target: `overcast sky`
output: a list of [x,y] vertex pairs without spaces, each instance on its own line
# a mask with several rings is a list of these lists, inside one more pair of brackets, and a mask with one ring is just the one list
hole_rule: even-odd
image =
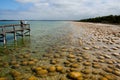
[[80,19],[94,17],[99,16],[112,15],[110,14],[116,15],[120,15],[120,0],[0,0],[0,20],[5,19],[9,20],[10,19],[26,19],[43,20],[78,20]]

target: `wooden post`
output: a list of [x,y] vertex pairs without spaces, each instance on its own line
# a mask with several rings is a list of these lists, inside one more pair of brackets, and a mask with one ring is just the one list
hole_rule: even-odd
[[22,20],[20,21],[21,29],[21,34],[23,38],[24,36],[24,27],[23,29],[24,25]]
[[3,38],[3,44],[6,44],[6,33],[4,25],[2,28]]
[[22,33],[22,37],[24,37],[24,30],[22,30],[21,33]]
[[3,38],[3,43],[6,44],[6,33],[4,33]]
[[16,32],[14,32],[14,40],[16,41],[17,40],[16,36]]
[[15,25],[14,27],[13,25],[14,35],[14,40],[16,41],[17,40],[16,35]]
[[30,25],[28,25],[29,27],[29,37],[30,35]]

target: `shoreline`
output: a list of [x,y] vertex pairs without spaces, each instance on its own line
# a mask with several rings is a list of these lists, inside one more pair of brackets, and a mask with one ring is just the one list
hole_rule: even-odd
[[[72,22],[72,24],[76,25],[78,27],[86,28],[90,28],[90,29],[95,31],[95,29],[97,33],[97,31],[101,32],[98,30],[102,30],[100,31],[106,34],[108,33],[109,34],[117,34],[115,33],[119,34],[120,32],[120,25],[113,25],[109,24],[95,23],[81,22]],[[103,35],[104,35],[104,34],[103,33]]]

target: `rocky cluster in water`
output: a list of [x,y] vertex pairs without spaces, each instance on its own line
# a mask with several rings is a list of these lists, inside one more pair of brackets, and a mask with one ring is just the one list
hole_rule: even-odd
[[[29,49],[26,50],[22,49],[16,50],[16,55],[15,53],[11,54],[8,54],[9,58],[5,59],[3,59],[7,57],[2,56],[0,59],[0,80],[120,80],[120,37],[115,35],[116,34],[112,32],[114,31],[105,30],[103,26],[103,29],[96,27],[93,30],[93,27],[90,27],[86,29],[86,27],[83,28],[84,29],[85,28],[86,32],[80,33],[85,36],[84,37],[80,36],[78,37],[74,40],[69,40],[71,41],[69,46],[64,44],[61,46],[56,45],[52,46],[46,50],[46,53],[42,54],[39,51],[35,50],[33,51]],[[81,27],[78,28],[77,26],[78,32],[80,28]]]

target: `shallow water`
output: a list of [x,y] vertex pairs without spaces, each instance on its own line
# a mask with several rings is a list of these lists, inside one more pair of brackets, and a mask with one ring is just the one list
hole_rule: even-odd
[[[24,38],[20,37],[17,37],[19,41],[15,42],[14,43],[13,38],[12,34],[7,36],[8,41],[5,48],[4,49],[1,41],[0,46],[0,51],[1,49],[0,56],[0,77],[4,77],[9,79],[12,80],[29,80],[30,76],[34,76],[38,78],[38,80],[73,80],[68,77],[69,72],[76,71],[81,73],[83,78],[79,80],[103,80],[107,78],[107,80],[119,80],[120,78],[119,76],[120,70],[117,65],[120,63],[119,58],[120,60],[120,56],[119,53],[120,49],[119,44],[114,43],[116,44],[115,45],[111,44],[107,44],[101,41],[97,41],[97,36],[92,35],[97,33],[91,33],[92,29],[91,31],[87,26],[87,28],[83,27],[78,27],[74,25],[71,22],[67,21],[29,21],[31,29],[31,35],[29,36],[25,36]],[[63,70],[50,72],[49,69],[52,66],[56,67],[59,66],[63,68]],[[117,50],[112,50],[111,47],[115,47],[118,46]],[[114,52],[118,53],[119,56],[114,56],[113,54]],[[8,24],[12,23],[19,23],[18,21],[14,22],[14,21],[10,22],[9,21]],[[40,68],[38,67],[42,68],[43,71],[36,70],[36,68]],[[75,56],[71,58],[70,59],[70,55]],[[107,48],[102,47],[107,45]],[[45,70],[49,71],[45,73],[44,70]],[[66,65],[65,62],[69,62]],[[22,75],[18,74],[20,73],[24,75]],[[7,23],[7,22],[4,22],[4,24]],[[108,35],[108,36],[112,37],[109,35]],[[1,24],[3,23],[2,21]]]
[[[12,34],[7,34],[7,42],[6,46],[10,48],[15,47],[15,46],[18,47],[22,46],[27,45],[32,48],[36,47],[35,46],[39,47],[43,47],[43,46],[47,47],[47,45],[51,45],[57,43],[59,43],[60,40],[61,42],[60,37],[63,37],[67,34],[65,33],[69,33],[69,29],[70,25],[69,22],[65,21],[28,21],[29,25],[30,23],[31,30],[30,35],[32,36],[28,37],[24,37],[23,40],[21,37],[17,36],[18,40],[17,42],[14,42],[13,38],[14,39]],[[2,21],[1,20],[0,25],[9,24],[19,24],[19,21]],[[3,44],[4,43],[0,42],[0,46],[3,46]],[[31,44],[27,44],[27,42],[29,43]]]
[[[11,71],[11,66],[9,64],[11,61],[16,61],[16,58],[16,56],[20,54],[33,53],[38,53],[36,54],[31,54],[32,56],[32,58],[34,58],[38,59],[42,57],[42,55],[50,51],[47,49],[51,49],[55,46],[68,46],[69,41],[69,37],[67,36],[71,33],[70,26],[71,28],[71,23],[67,21],[28,21],[28,22],[30,25],[31,30],[30,35],[31,36],[26,36],[23,38],[19,36],[17,36],[17,40],[15,43],[13,39],[14,39],[12,34],[8,34],[7,37],[7,42],[6,46],[5,44],[4,46],[2,42],[0,42],[0,59],[1,57],[0,61],[3,62],[0,64],[1,68],[1,70],[0,77],[4,77],[5,76],[12,80],[12,78],[10,74],[9,73],[10,69]],[[1,25],[8,24],[17,24],[20,22],[18,21],[1,21],[0,23]],[[1,66],[5,63],[8,63],[6,64],[10,66],[8,66],[4,68]],[[25,72],[24,70],[26,69],[21,70],[20,68],[16,69],[22,71],[20,72]],[[18,59],[17,61],[21,62],[20,61],[23,59]],[[5,49],[4,47],[5,46]]]

